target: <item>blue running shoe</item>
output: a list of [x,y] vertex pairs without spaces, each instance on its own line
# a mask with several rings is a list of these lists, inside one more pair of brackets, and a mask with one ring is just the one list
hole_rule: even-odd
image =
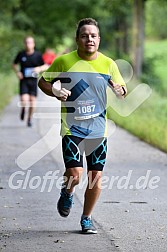
[[85,234],[97,234],[97,231],[93,224],[92,219],[88,217],[86,217],[80,220],[82,221],[80,222],[82,229],[82,233]]
[[70,211],[71,207],[72,209],[73,199],[73,195],[69,195],[66,191],[66,188],[63,188],[61,191],[60,195],[61,193],[61,195],[59,199],[57,204],[57,208],[59,213],[62,217],[67,217],[69,215]]

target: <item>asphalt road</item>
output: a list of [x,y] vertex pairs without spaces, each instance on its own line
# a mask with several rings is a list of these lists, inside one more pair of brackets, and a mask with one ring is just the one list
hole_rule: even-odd
[[98,230],[98,235],[81,235],[79,222],[82,210],[84,190],[86,183],[86,168],[80,185],[76,187],[73,208],[69,217],[65,218],[60,217],[57,211],[56,206],[59,195],[64,167],[62,158],[59,131],[60,127],[59,102],[40,93],[32,128],[28,128],[25,122],[19,121],[18,97],[14,98],[1,117],[0,126],[0,215],[0,251],[16,252],[60,252],[72,251],[77,252],[83,251],[98,252],[118,251],[125,252],[167,252],[167,246],[167,155],[145,143],[120,128],[109,122],[108,154],[103,176],[103,189],[99,200],[93,212],[93,217]]

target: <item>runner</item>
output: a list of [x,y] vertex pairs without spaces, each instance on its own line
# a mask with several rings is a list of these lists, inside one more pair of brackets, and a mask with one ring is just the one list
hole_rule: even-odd
[[55,59],[56,58],[56,54],[55,54],[54,50],[50,49],[51,48],[46,48],[46,49],[42,56],[44,63],[48,65],[49,67]]
[[[18,53],[13,63],[13,68],[17,76],[20,81],[20,98],[22,107],[20,115],[20,119],[24,121],[25,113],[25,108],[29,102],[29,109],[28,113],[27,126],[30,127],[32,126],[32,117],[35,105],[37,93],[37,74],[47,69],[49,67],[48,66],[44,64],[41,53],[35,50],[35,42],[33,37],[29,36],[25,38],[24,42],[25,46],[25,50],[22,51]],[[20,69],[19,70],[18,65],[20,65]]]
[[87,167],[88,182],[84,197],[84,202],[83,211],[81,217],[81,221],[82,233],[87,234],[95,234],[97,231],[93,223],[91,215],[101,191],[101,179],[103,168],[105,164],[107,147],[106,116],[106,110],[107,96],[106,92],[107,86],[111,87],[115,94],[121,98],[125,96],[127,92],[125,84],[114,61],[98,51],[100,40],[99,28],[96,20],[90,18],[86,18],[79,21],[76,33],[77,50],[61,56],[57,58],[49,68],[43,75],[39,81],[39,86],[44,93],[50,96],[54,96],[61,101],[62,106],[61,121],[62,119],[61,130],[63,156],[66,169],[64,175],[64,183],[61,190],[61,194],[57,206],[59,214],[63,217],[67,217],[69,215],[73,202],[74,187],[79,184],[83,169],[83,155],[85,151]]

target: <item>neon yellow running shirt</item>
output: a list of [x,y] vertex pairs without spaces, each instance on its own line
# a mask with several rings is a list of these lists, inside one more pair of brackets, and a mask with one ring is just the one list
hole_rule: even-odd
[[107,95],[106,90],[109,85],[108,80],[111,79],[116,83],[118,83],[123,86],[126,86],[116,64],[113,60],[107,57],[99,52],[98,57],[94,60],[88,61],[81,59],[78,55],[76,50],[68,54],[65,54],[55,59],[55,60],[52,64],[43,75],[43,78],[47,81],[53,83],[60,78],[61,86],[71,91],[71,96],[69,96],[66,102],[62,102],[61,115],[62,122],[61,127],[61,135],[72,135],[83,138],[88,138],[88,139],[104,137],[106,136],[106,113]]

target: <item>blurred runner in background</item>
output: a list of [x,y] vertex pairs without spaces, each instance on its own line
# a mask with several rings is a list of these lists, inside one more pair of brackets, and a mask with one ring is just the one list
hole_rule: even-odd
[[42,58],[42,54],[39,52],[35,50],[35,42],[33,37],[32,36],[28,36],[24,39],[24,43],[25,49],[19,52],[15,58],[13,62],[13,68],[17,76],[20,81],[20,94],[21,106],[22,106],[20,115],[20,119],[24,121],[25,115],[25,110],[26,106],[29,106],[28,111],[27,126],[30,127],[32,126],[32,117],[35,105],[37,93],[37,78],[39,73],[42,72],[48,68],[48,65],[45,64]]
[[46,49],[42,56],[44,63],[48,65],[51,65],[55,58],[56,58],[56,54],[55,53],[52,49],[48,48],[46,48]]

